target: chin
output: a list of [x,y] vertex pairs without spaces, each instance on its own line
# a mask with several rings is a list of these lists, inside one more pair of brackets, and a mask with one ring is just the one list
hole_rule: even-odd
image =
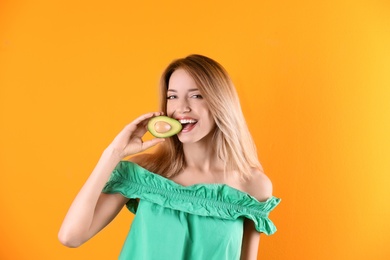
[[178,137],[179,141],[183,144],[192,144],[197,143],[204,142],[208,144],[211,144],[211,140],[206,136],[198,137],[200,136],[187,135],[179,134]]

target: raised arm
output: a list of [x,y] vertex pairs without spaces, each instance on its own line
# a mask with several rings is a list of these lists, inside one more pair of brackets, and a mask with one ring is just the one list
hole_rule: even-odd
[[165,140],[157,138],[143,142],[142,137],[146,132],[146,125],[149,119],[161,114],[157,112],[142,115],[129,124],[118,134],[110,145],[106,148],[93,171],[81,189],[72,203],[61,226],[58,236],[61,243],[69,247],[78,247],[96,234],[110,222],[116,216],[127,201],[121,194],[105,194],[101,192],[104,186],[108,180],[112,171],[121,160],[126,157],[143,151]]

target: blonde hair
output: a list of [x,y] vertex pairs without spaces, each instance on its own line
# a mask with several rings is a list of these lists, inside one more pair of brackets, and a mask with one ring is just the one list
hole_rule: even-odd
[[[237,93],[233,84],[225,69],[217,62],[207,57],[200,55],[191,55],[184,58],[175,60],[166,68],[161,77],[160,86],[161,101],[160,102],[161,109],[166,115],[167,109],[167,91],[170,77],[176,69],[183,69],[194,79],[200,92],[207,103],[210,111],[217,127],[215,129],[213,136],[214,149],[218,157],[223,163],[227,172],[234,171],[238,172],[242,178],[250,177],[253,168],[262,169],[257,157],[256,148],[243,115]],[[169,178],[174,176],[180,172],[185,166],[185,162],[182,144],[179,140],[177,136],[173,136],[160,145],[153,154],[143,155],[140,165],[151,171],[162,175]]]

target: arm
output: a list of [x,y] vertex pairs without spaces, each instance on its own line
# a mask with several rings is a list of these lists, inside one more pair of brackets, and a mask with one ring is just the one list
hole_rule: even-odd
[[260,239],[260,234],[255,228],[254,223],[252,220],[246,219],[244,221],[244,229],[242,245],[241,252],[241,260],[256,260],[257,258],[258,250]]
[[105,194],[101,192],[105,184],[108,180],[113,170],[120,161],[127,156],[141,152],[151,147],[164,140],[156,138],[149,141],[143,142],[141,138],[146,132],[146,124],[151,117],[160,115],[160,113],[150,113],[141,116],[125,127],[105,150],[102,155],[96,166],[76,197],[71,205],[59,231],[58,237],[61,243],[70,247],[78,247],[96,234],[103,228],[116,216],[127,201],[121,194]]
[[[259,243],[260,243],[260,234],[255,228],[254,222],[252,220],[245,218],[244,223],[243,239],[242,243],[241,256],[241,260],[255,260],[257,259]],[[252,179],[246,184],[247,192],[260,201],[265,201],[272,196],[272,183],[268,177],[260,170],[254,169],[253,172]]]

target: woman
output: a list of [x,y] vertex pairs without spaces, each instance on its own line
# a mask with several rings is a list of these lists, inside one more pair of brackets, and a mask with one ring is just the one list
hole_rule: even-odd
[[[268,217],[269,212],[279,203],[280,199],[272,197],[272,183],[263,172],[256,153],[256,149],[246,125],[235,88],[222,66],[212,59],[199,55],[193,55],[173,61],[164,72],[161,79],[161,111],[142,115],[125,127],[104,151],[97,165],[70,207],[59,233],[59,239],[66,246],[77,247],[95,235],[112,220],[125,205],[136,214],[131,229],[121,252],[120,259],[256,259],[260,237],[260,233],[272,234],[277,230]],[[146,126],[149,119],[164,114],[178,120],[184,125],[180,133],[170,138],[157,138],[147,141],[141,139],[146,132]],[[150,154],[140,153],[158,144],[156,151]],[[122,161],[126,157],[136,154],[127,161]]]

